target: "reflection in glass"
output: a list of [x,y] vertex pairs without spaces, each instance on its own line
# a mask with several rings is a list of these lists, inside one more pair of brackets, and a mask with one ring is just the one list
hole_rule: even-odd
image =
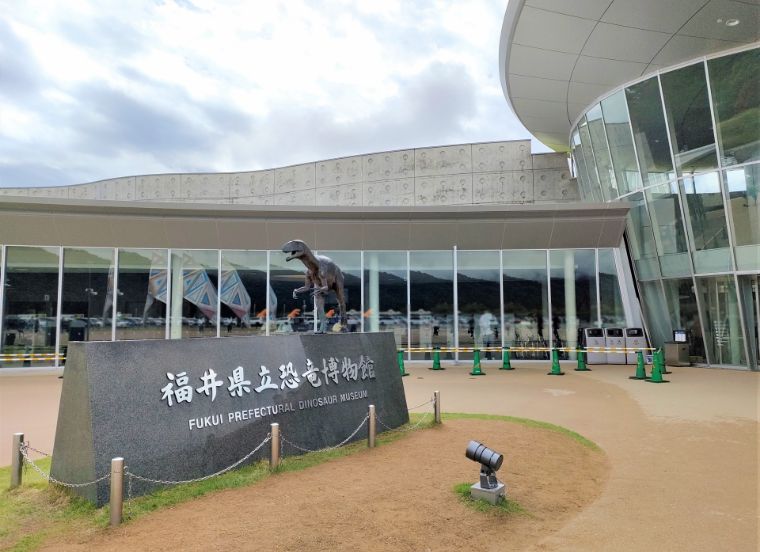
[[601,191],[600,181],[597,172],[597,166],[594,158],[594,154],[592,150],[591,141],[588,125],[585,117],[582,117],[578,124],[578,129],[582,147],[582,154],[583,154],[589,180],[589,184],[592,188],[592,189]]
[[602,193],[604,200],[616,200],[619,194],[615,174],[612,163],[605,133],[604,122],[602,115],[601,105],[597,104],[586,114],[590,137],[593,148],[597,171],[601,185]]
[[624,93],[622,90],[605,99],[601,103],[609,147],[615,171],[616,179],[620,195],[642,188],[641,179],[638,169],[631,136],[631,130],[628,118],[627,109]]
[[662,88],[674,157],[680,175],[708,170],[716,167],[717,163],[712,122],[703,62],[662,74],[661,78]]
[[600,306],[603,327],[626,327],[626,319],[614,257],[614,252],[610,249],[599,249],[598,253],[599,257],[599,270]]
[[724,167],[760,159],[760,87],[757,82],[760,71],[760,49],[755,49],[707,61],[721,153],[721,162]]
[[683,278],[681,279],[668,279],[663,281],[667,303],[667,309],[670,316],[671,325],[675,329],[686,329],[689,337],[689,357],[695,357],[693,362],[702,363],[707,363],[705,352],[704,343],[692,278]]
[[217,314],[218,250],[172,250],[171,265],[171,302],[170,335],[172,339],[182,338],[215,337],[218,318]]
[[[410,316],[411,328],[410,347],[455,347],[453,321],[453,251],[411,251],[410,256],[410,286],[411,308]],[[425,358],[423,353],[412,354],[412,359]],[[443,358],[449,358],[447,353]]]
[[600,200],[600,191],[595,189],[591,184],[590,178],[588,174],[585,160],[583,154],[583,149],[581,144],[580,135],[576,128],[572,135],[571,149],[577,170],[577,177],[579,184],[581,195],[586,201],[595,201]]
[[724,172],[735,233],[735,244],[737,248],[737,262],[739,270],[760,270],[760,164],[753,164],[741,168],[729,170]]
[[[459,327],[459,347],[501,347],[501,313],[499,251],[458,251],[457,266],[458,299],[459,311],[458,319]],[[486,359],[501,359],[501,354],[488,351],[481,356]],[[472,359],[472,353],[460,353],[460,359]]]
[[690,275],[691,271],[688,257],[688,251],[680,206],[677,182],[672,182],[648,189],[646,195],[656,244],[660,259],[660,263],[663,276],[671,276]]
[[119,249],[117,307],[116,340],[144,339],[164,339],[166,334],[167,273],[168,253],[166,249]]
[[[361,253],[357,251],[319,251],[319,254],[324,255],[332,259],[344,274],[344,288],[347,318],[347,331],[351,333],[361,331],[361,315],[362,311],[361,294]],[[340,321],[339,307],[335,293],[331,292],[326,298],[325,309],[328,320],[328,331],[335,329],[334,325]]]
[[[504,302],[504,346],[535,347],[546,347],[549,342],[549,306],[545,251],[502,251]],[[543,359],[548,358],[548,353],[514,353],[514,358],[532,358]]]
[[672,164],[671,155],[667,139],[667,133],[660,94],[658,78],[654,77],[630,87],[625,90],[640,168],[645,186],[669,181],[675,178]]
[[407,252],[365,251],[364,256],[364,332],[392,331],[398,348],[406,348],[408,344],[407,307]]
[[56,340],[56,322],[58,291],[59,247],[42,247],[8,246],[6,250],[6,259],[5,296],[4,300],[2,354],[31,354],[50,355],[30,360],[5,360],[0,362],[1,367],[46,366],[53,366]]
[[629,251],[635,263],[639,280],[651,279],[659,276],[659,270],[654,238],[649,215],[644,202],[643,195],[640,191],[625,199],[632,205],[626,220],[626,234]]
[[[221,336],[264,335],[266,331],[267,287],[266,277],[267,269],[267,256],[266,251],[222,250],[222,268],[220,290],[220,312]],[[271,306],[276,311],[276,304],[273,293],[270,298]]]
[[733,275],[712,277],[697,278],[698,291],[702,302],[705,318],[705,335],[707,351],[712,364],[745,365],[746,361],[740,321],[739,309]]
[[279,250],[270,252],[270,283],[275,301],[270,301],[270,310],[269,314],[270,334],[302,333],[315,331],[314,300],[309,293],[301,293],[295,299],[292,292],[305,284],[305,267],[299,260],[285,261],[287,255]]
[[664,298],[661,286],[659,281],[648,281],[646,282],[639,282],[639,286],[642,299],[642,305],[647,323],[651,341],[653,347],[661,348],[665,341],[672,341],[672,328],[669,322],[669,314],[667,310],[667,304]]
[[[682,185],[683,187],[689,234],[695,249],[694,256],[695,269],[699,272],[710,272],[730,270],[730,261],[728,233],[720,182],[717,172],[683,178]],[[717,250],[703,255],[698,252],[704,250]]]
[[60,340],[61,351],[64,355],[69,341],[110,341],[112,333],[111,319],[113,306],[113,274],[114,248],[64,248],[61,317],[61,333]]
[[[550,257],[551,304],[552,319],[551,323],[553,343],[554,347],[576,347],[578,340],[578,330],[587,327],[596,327],[598,323],[598,315],[596,293],[596,275],[594,250],[551,250]],[[561,353],[561,358],[575,358],[574,354]]]

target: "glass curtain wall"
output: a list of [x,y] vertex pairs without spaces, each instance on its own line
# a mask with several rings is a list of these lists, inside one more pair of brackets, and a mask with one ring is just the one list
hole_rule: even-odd
[[598,269],[600,310],[602,327],[626,327],[627,325],[624,306],[620,290],[620,286],[614,256],[613,250],[607,249],[598,249]]
[[112,332],[111,316],[113,311],[114,281],[114,248],[63,248],[63,273],[60,326],[60,352],[65,356],[69,341],[110,341]]
[[693,258],[696,273],[711,273],[728,271],[732,269],[726,215],[723,205],[720,180],[717,172],[715,172],[684,178],[682,182],[687,218],[687,224],[689,235],[694,248]]
[[221,259],[220,310],[221,336],[265,335],[266,331],[267,307],[267,297],[269,294],[270,306],[276,312],[276,298],[267,289],[267,251],[245,251],[223,250]]
[[[448,347],[455,347],[454,318],[454,286],[453,251],[410,251],[410,279],[409,283],[410,301],[410,325],[411,329],[410,342],[411,348]],[[431,358],[429,353],[412,353],[411,359]],[[454,358],[453,353],[441,354],[441,358]]]
[[625,194],[641,188],[641,177],[639,173],[633,146],[625,96],[622,90],[602,101],[601,105],[609,147],[615,171],[615,175],[619,193]]
[[[504,345],[510,347],[543,348],[549,346],[550,332],[547,267],[547,258],[546,251],[527,251],[502,251],[503,272]],[[512,357],[516,359],[548,359],[548,352],[515,352]]]
[[171,259],[171,298],[170,339],[184,338],[213,337],[217,335],[218,307],[217,285],[218,281],[218,250],[172,250]]
[[[56,321],[58,301],[59,259],[59,247],[49,247],[7,246],[6,250],[3,313],[3,329],[2,352],[4,356],[1,361],[3,367],[52,366],[54,362],[56,339]],[[36,355],[23,357],[15,355]]]
[[[596,285],[595,250],[551,250],[550,255],[551,324],[553,346],[573,348],[578,345],[579,329],[598,326],[598,317]],[[559,358],[575,358],[575,354],[563,352]]]
[[705,319],[705,343],[708,354],[713,364],[741,365],[746,364],[745,351],[734,277],[726,275],[714,277],[700,277],[696,278],[698,291],[703,307]]
[[662,276],[691,276],[691,268],[689,263],[688,248],[683,223],[677,183],[672,182],[650,188],[644,193],[647,201],[658,254],[661,272]]
[[[459,251],[457,257],[457,270],[459,347],[488,348],[501,348],[501,289],[500,260],[498,251]],[[487,359],[501,359],[501,352],[485,351],[480,357]],[[460,352],[460,359],[472,359],[474,354]]]
[[743,270],[760,271],[760,164],[753,164],[740,168],[728,170],[724,172],[727,189],[730,212],[733,220],[734,234],[734,242],[736,246],[736,252],[737,270]]
[[368,332],[387,331],[393,332],[397,348],[408,348],[407,301],[408,263],[407,251],[365,251],[364,256],[364,311],[362,315],[364,319],[364,331]]
[[600,181],[602,196],[605,201],[616,199],[619,195],[615,173],[612,163],[602,114],[601,105],[597,104],[588,112],[586,117],[588,124],[590,139],[596,163],[597,173]]
[[670,316],[671,325],[673,329],[682,329],[688,331],[689,351],[689,356],[693,358],[694,362],[703,363],[707,362],[701,325],[697,305],[694,284],[691,278],[682,278],[680,279],[668,279],[663,281],[668,312]]
[[116,340],[145,339],[162,339],[166,337],[166,323],[168,252],[163,249],[119,249],[118,288],[116,295],[117,311]]

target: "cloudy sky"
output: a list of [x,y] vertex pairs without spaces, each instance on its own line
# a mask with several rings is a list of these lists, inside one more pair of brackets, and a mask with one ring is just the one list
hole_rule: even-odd
[[[411,1],[407,0],[135,0],[67,1],[0,0],[0,186],[44,186],[70,184],[128,175],[173,172],[253,170],[376,151],[447,144],[525,138],[530,136],[509,110],[499,84],[498,45],[506,0]],[[534,150],[547,151],[535,141]]]

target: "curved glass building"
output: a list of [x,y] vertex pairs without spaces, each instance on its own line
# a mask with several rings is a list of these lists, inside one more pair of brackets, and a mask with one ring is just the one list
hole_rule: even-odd
[[760,46],[758,36],[760,7],[756,3],[727,1],[695,2],[562,2],[533,0],[509,2],[502,38],[502,80],[508,101],[528,128],[557,151],[570,150],[583,201],[627,202],[631,208],[626,221],[625,242],[648,332],[655,345],[671,340],[673,330],[685,329],[690,337],[689,354],[697,364],[757,368],[760,312],[760,202]]

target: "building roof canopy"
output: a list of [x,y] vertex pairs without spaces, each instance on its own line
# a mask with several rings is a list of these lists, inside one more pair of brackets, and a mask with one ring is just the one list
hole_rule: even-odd
[[753,43],[760,39],[760,0],[510,0],[505,15],[500,44],[500,67],[502,86],[508,101],[519,119],[534,136],[557,151],[567,151],[570,125],[596,98],[617,87],[663,68],[703,56]]

